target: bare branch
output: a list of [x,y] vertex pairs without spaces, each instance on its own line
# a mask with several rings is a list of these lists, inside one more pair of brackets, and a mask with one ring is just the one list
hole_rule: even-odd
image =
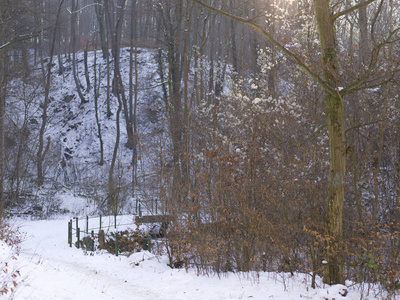
[[39,33],[36,33],[34,34],[23,36],[18,37],[18,38],[8,42],[2,45],[0,45],[0,50],[1,50],[8,47],[9,46],[22,41],[31,39],[32,38],[39,35]]
[[364,6],[368,5],[377,0],[368,0],[368,1],[360,3],[356,5],[344,10],[344,11],[339,12],[334,15],[333,16],[333,20],[335,20],[340,17],[347,14]]
[[[374,46],[372,50],[370,62],[367,69],[363,75],[354,83],[342,90],[340,93],[343,96],[350,93],[358,90],[362,90],[367,88],[371,88],[382,85],[392,80],[393,77],[396,71],[392,71],[392,76],[383,81],[380,82],[374,85],[367,86],[363,86],[366,82],[376,67],[378,61],[380,50],[386,45],[392,42],[391,39],[397,32],[400,29],[398,28],[395,30],[390,32],[388,36],[385,40],[378,44],[375,38],[375,25],[378,18],[380,12],[381,12],[384,0],[381,0],[377,11],[372,22],[371,27],[371,38]],[[397,70],[399,64],[397,64],[394,70]]]
[[98,3],[94,3],[87,5],[84,7],[78,10],[72,12],[71,10],[67,8],[67,10],[69,13],[70,14],[74,14],[78,13],[91,6],[103,6],[102,4]]
[[226,17],[245,24],[249,25],[255,29],[259,32],[275,46],[285,54],[303,70],[307,74],[320,84],[323,89],[327,92],[332,95],[336,95],[336,91],[334,87],[329,86],[326,82],[315,73],[294,53],[289,50],[283,45],[276,40],[263,28],[258,24],[254,23],[254,21],[250,19],[237,16],[216,8],[212,6],[206,4],[199,0],[191,0],[202,6],[209,10]]

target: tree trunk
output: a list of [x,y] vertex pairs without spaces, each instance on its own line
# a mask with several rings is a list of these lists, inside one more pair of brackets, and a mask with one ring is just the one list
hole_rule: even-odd
[[128,137],[127,143],[125,145],[128,149],[133,149],[134,140],[134,136],[132,123],[131,112],[129,109],[121,76],[120,67],[120,47],[123,25],[124,21],[126,0],[122,0],[122,1],[118,6],[118,10],[114,16],[118,19],[114,22],[113,12],[110,7],[109,0],[106,0],[105,3],[106,4],[105,9],[107,15],[109,30],[111,34],[111,45],[112,53],[114,60],[114,76],[112,86],[113,90],[112,90],[115,95],[120,94],[123,107],[127,135]]
[[76,0],[72,0],[72,4],[71,11],[72,9],[71,20],[71,36],[72,58],[73,76],[78,95],[81,101],[80,105],[82,105],[87,102],[81,90],[81,85],[77,74],[76,65],[76,22],[77,24],[76,12],[75,12],[77,8]]
[[182,63],[180,46],[181,46],[182,23],[184,18],[183,13],[183,0],[179,0],[172,6],[169,2],[167,5],[169,9],[160,9],[160,16],[163,21],[164,29],[167,33],[165,42],[167,46],[168,72],[168,106],[170,130],[173,150],[173,165],[174,173],[173,177],[172,198],[179,203],[182,199],[182,192],[181,187],[182,179],[181,166],[183,129],[182,100],[181,88],[182,72]]
[[363,6],[358,9],[359,13],[359,25],[360,29],[359,44],[360,67],[361,71],[363,69],[363,65],[367,62],[369,52],[368,41],[368,27],[367,10],[367,6]]
[[[346,167],[346,157],[345,138],[343,110],[343,103],[339,94],[336,96],[328,91],[325,91],[325,100],[327,117],[329,142],[329,178],[328,197],[325,234],[325,253],[327,262],[323,280],[326,284],[344,284],[344,277],[343,244],[343,231],[342,227],[343,219],[343,209]],[[324,78],[328,85],[334,89],[337,88],[337,81],[338,71],[336,41],[336,35],[328,0],[314,0],[314,6],[321,45],[322,60],[324,68]]]
[[190,59],[188,51],[190,38],[189,34],[190,20],[192,15],[193,5],[192,3],[186,10],[184,42],[183,53],[183,107],[183,122],[182,139],[183,141],[181,158],[182,170],[183,198],[187,199],[190,192],[190,149],[190,112],[191,106],[189,102],[189,73]]
[[46,154],[49,149],[50,143],[50,137],[48,137],[47,145],[48,146],[44,147],[44,134],[47,123],[47,110],[48,106],[50,89],[51,71],[52,64],[54,53],[56,38],[57,30],[60,17],[61,10],[64,0],[61,0],[59,4],[56,18],[56,22],[53,33],[51,46],[48,66],[47,69],[47,73],[45,83],[45,97],[43,105],[42,123],[39,134],[39,144],[37,153],[36,158],[37,156],[37,182],[38,186],[42,186],[44,182],[43,165],[44,159]]
[[100,88],[101,80],[101,71],[100,66],[102,65],[99,65],[99,69],[98,71],[99,75],[99,79],[97,82],[97,53],[95,49],[94,54],[94,65],[93,69],[94,73],[94,95],[95,115],[100,145],[100,159],[99,164],[100,166],[104,164],[104,147],[102,137],[101,126],[99,118],[98,107],[98,101]]
[[115,197],[116,197],[115,193],[114,174],[114,170],[116,162],[118,151],[120,136],[120,115],[122,108],[122,102],[120,98],[120,95],[117,95],[118,103],[118,109],[116,115],[116,139],[111,163],[109,172],[108,185],[108,204],[109,208],[114,208],[112,207],[116,206]]
[[4,187],[5,168],[6,164],[5,157],[5,127],[6,91],[7,82],[6,65],[6,51],[2,50],[0,53],[1,60],[0,71],[1,76],[0,80],[0,220],[3,216],[4,208],[5,208]]
[[88,43],[87,41],[86,46],[84,52],[84,65],[85,71],[86,87],[86,91],[89,92],[91,88],[90,78],[89,74],[88,63]]
[[101,47],[103,55],[103,59],[108,57],[108,44],[106,36],[106,28],[105,24],[104,11],[102,1],[96,0],[94,0],[95,6],[95,11],[98,22],[99,28],[99,34],[101,43]]
[[58,74],[60,75],[63,75],[64,73],[64,68],[61,56],[61,42],[59,39],[58,46],[58,60],[59,70]]
[[[134,3],[133,1],[131,9],[131,20],[130,43],[130,62],[129,85],[129,97],[130,113],[130,117],[132,121],[133,129],[133,138],[132,159],[131,163],[132,167],[132,198],[135,194],[135,187],[137,183],[137,160],[138,156],[137,149],[138,143],[137,120],[137,113],[138,91],[138,57],[137,40],[138,24],[137,15],[138,6],[135,1]],[[135,81],[133,83],[133,76],[135,77]],[[135,40],[135,45],[132,44]]]

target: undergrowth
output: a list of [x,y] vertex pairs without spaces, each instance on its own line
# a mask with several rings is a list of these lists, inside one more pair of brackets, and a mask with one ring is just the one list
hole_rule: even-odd
[[5,221],[0,219],[0,296],[4,296],[7,295],[9,299],[12,299],[17,289],[23,281],[17,264],[20,247],[22,236],[20,232],[16,229],[12,228],[10,224]]

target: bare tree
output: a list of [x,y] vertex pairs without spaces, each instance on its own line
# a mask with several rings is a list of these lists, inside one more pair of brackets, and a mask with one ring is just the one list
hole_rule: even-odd
[[[375,42],[367,70],[357,78],[353,79],[352,83],[344,88],[340,85],[344,83],[340,79],[335,21],[342,16],[373,2],[374,0],[367,1],[338,12],[334,14],[328,2],[323,0],[313,0],[314,11],[319,34],[321,57],[321,62],[323,78],[314,72],[310,68],[300,57],[279,41],[273,38],[271,34],[262,27],[250,19],[238,17],[215,8],[198,0],[193,1],[215,12],[253,27],[281,51],[285,54],[318,83],[324,91],[324,99],[326,107],[328,133],[329,139],[329,176],[328,195],[325,234],[326,241],[325,250],[327,265],[324,275],[324,282],[331,284],[344,283],[343,236],[343,212],[346,170],[346,148],[343,97],[357,90],[364,89],[370,87],[366,80],[371,79],[373,70],[377,68],[378,57],[383,46],[390,42],[396,31],[390,31],[384,41],[380,43]],[[381,11],[383,1],[380,1],[378,9],[375,15],[375,21]],[[373,85],[379,86],[386,82],[388,78],[386,77]]]

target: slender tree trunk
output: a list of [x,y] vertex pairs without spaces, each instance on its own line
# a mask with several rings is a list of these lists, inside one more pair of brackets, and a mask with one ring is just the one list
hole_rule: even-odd
[[101,47],[103,55],[103,59],[108,57],[108,46],[105,22],[104,11],[103,5],[103,1],[99,0],[94,0],[95,6],[95,11],[98,22],[99,28],[99,34],[101,43]]
[[[235,78],[237,78],[239,70],[238,69],[238,56],[237,51],[236,38],[235,21],[231,19],[230,22],[230,41],[232,53],[232,69],[234,77]],[[233,8],[234,1],[230,0],[230,6],[232,10]]]
[[86,46],[84,52],[84,65],[85,71],[86,87],[86,91],[89,92],[91,88],[90,78],[89,76],[88,59],[88,43],[87,41]]
[[120,94],[122,103],[128,139],[125,145],[128,149],[133,149],[134,140],[134,136],[132,122],[131,113],[129,109],[121,76],[120,67],[120,47],[125,11],[126,0],[122,0],[122,2],[119,2],[118,9],[115,16],[117,17],[115,24],[113,23],[114,18],[109,4],[109,0],[105,0],[106,5],[105,8],[108,21],[109,31],[111,34],[111,39],[112,53],[114,60],[114,74],[112,86],[114,90],[112,90],[115,95]]
[[[137,121],[137,113],[138,91],[138,59],[137,38],[138,26],[137,13],[138,7],[134,1],[131,8],[131,20],[130,43],[130,63],[129,86],[129,95],[130,113],[130,117],[132,121],[133,129],[133,138],[132,159],[131,163],[132,167],[132,198],[135,194],[135,189],[137,182],[137,160],[138,156],[137,151],[138,142]],[[133,76],[135,77],[135,81],[133,83]],[[134,47],[133,42],[136,42]]]
[[100,159],[99,164],[100,166],[104,164],[104,147],[102,137],[101,126],[99,117],[98,106],[98,102],[100,87],[101,79],[100,81],[101,75],[101,69],[99,64],[98,76],[99,74],[99,79],[97,82],[97,52],[95,49],[94,54],[94,68],[93,66],[94,72],[94,95],[95,115],[100,145]]
[[77,24],[76,11],[77,7],[76,0],[72,0],[72,4],[71,11],[72,9],[71,20],[71,36],[72,58],[73,76],[78,95],[81,101],[80,105],[82,105],[87,102],[81,90],[81,86],[80,81],[77,74],[76,65],[76,22]]
[[181,170],[182,140],[183,121],[182,110],[182,96],[181,89],[182,71],[181,64],[182,62],[180,46],[181,48],[181,41],[183,16],[184,0],[179,0],[174,3],[173,7],[169,2],[167,5],[167,9],[160,8],[160,16],[162,19],[164,26],[167,49],[168,69],[168,105],[170,129],[173,151],[173,163],[174,173],[173,177],[172,198],[179,203],[182,199],[182,174]]
[[108,202],[109,208],[110,208],[114,207],[115,203],[115,198],[116,196],[114,192],[115,188],[114,177],[114,171],[118,152],[120,137],[120,115],[122,108],[122,102],[120,96],[121,95],[117,95],[118,103],[118,109],[116,115],[116,137],[113,154],[109,172],[108,185],[108,196],[109,204]]
[[43,105],[42,123],[39,134],[39,144],[37,153],[36,158],[37,156],[37,180],[38,186],[42,186],[44,182],[43,165],[44,159],[46,154],[49,149],[50,145],[50,137],[48,137],[46,147],[44,147],[44,136],[45,130],[47,123],[47,111],[49,100],[50,87],[52,62],[54,54],[57,30],[60,17],[61,10],[64,0],[60,0],[57,13],[56,19],[56,23],[53,31],[49,62],[47,66],[47,72],[45,84],[45,97]]
[[360,27],[359,45],[360,68],[361,70],[365,67],[362,66],[367,63],[368,55],[370,51],[369,52],[368,39],[368,27],[367,10],[367,6],[364,6],[358,9],[359,15],[359,29]]
[[63,75],[64,71],[64,68],[61,55],[61,42],[59,39],[58,46],[58,60],[59,70],[58,74],[60,75]]
[[[5,154],[5,113],[6,107],[7,73],[7,58],[6,51],[2,50],[0,53],[1,62],[0,65],[0,72],[1,76],[0,80],[0,219],[2,218],[5,206],[4,188],[5,172],[6,167]],[[0,28],[0,32],[2,31]]]
[[190,59],[188,51],[189,45],[189,31],[191,16],[192,16],[193,4],[191,4],[189,8],[186,9],[184,42],[183,57],[183,104],[184,108],[183,113],[183,142],[184,144],[182,148],[183,149],[182,158],[182,172],[183,178],[184,193],[183,198],[187,198],[187,196],[190,192],[190,158],[190,115],[189,92],[189,88],[188,84],[189,78],[189,71]]
[[168,90],[167,85],[165,82],[165,77],[163,59],[162,57],[163,55],[161,47],[157,52],[157,57],[158,71],[162,85],[163,96],[163,100],[166,108],[167,113],[169,111]]
[[108,54],[105,59],[106,59],[106,66],[107,78],[106,97],[107,114],[107,118],[109,118],[112,116],[111,107],[111,103],[110,105],[111,99],[111,90],[110,92],[111,77],[110,72],[111,74],[110,61],[110,57]]

